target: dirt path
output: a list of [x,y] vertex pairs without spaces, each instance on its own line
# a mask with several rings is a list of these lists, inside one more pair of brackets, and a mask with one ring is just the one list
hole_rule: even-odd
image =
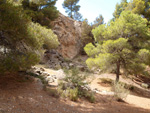
[[[115,76],[116,77],[114,74],[110,74],[106,73],[107,74],[103,74],[97,75],[99,74],[94,74],[92,75],[93,79],[93,81],[90,85],[91,88],[94,89],[98,89],[98,90],[103,92],[99,94],[105,94],[105,90],[107,92],[110,92],[109,94],[113,94],[113,92],[111,91],[111,87],[110,86],[108,87],[104,87],[99,84],[100,81],[99,78],[108,78],[114,80],[115,80]],[[146,109],[150,109],[150,98],[147,98],[142,97],[138,95],[134,95],[130,94],[127,97],[126,102],[135,106],[140,107]],[[141,87],[133,82],[133,81],[127,78],[126,79],[121,76],[120,77],[120,81],[125,83],[128,84],[132,85],[140,89]],[[53,75],[54,74],[58,74],[55,72],[58,72],[51,69],[46,69],[45,67],[45,71]],[[40,68],[44,66],[38,65],[39,68],[40,66]],[[149,92],[149,97],[150,97],[150,90]],[[146,88],[145,91],[147,91]],[[144,93],[146,92],[141,92]]]
[[13,74],[15,75],[0,76],[0,113],[150,113],[150,110],[137,107],[134,106],[126,103],[120,103],[113,100],[111,96],[97,95],[96,98],[96,102],[93,104],[88,102],[83,99],[82,100],[78,100],[78,102],[74,102],[67,100],[66,100],[59,98],[55,98],[51,96],[46,92],[44,91],[41,83],[39,79],[31,78],[28,75],[24,76]]
[[138,97],[140,96],[131,95],[129,94],[126,99],[126,102],[129,102],[127,103],[132,104],[138,107],[145,108],[146,109],[150,109],[150,98]]
[[[132,105],[146,109],[150,109],[150,98],[147,98],[136,95],[129,94],[126,99],[125,101],[130,104]],[[96,79],[93,80],[90,86],[92,89],[96,89],[95,88],[99,90],[99,91],[103,91],[112,92],[111,90],[111,86],[106,87],[102,86],[99,84],[100,80],[99,78],[109,78],[115,80],[115,76],[112,74],[103,74],[101,75],[95,75]],[[131,80],[127,79],[126,80],[121,77],[120,81],[123,82],[128,83],[126,84],[131,84],[135,86],[137,86],[137,84],[133,83]],[[140,87],[139,85],[138,87]],[[149,94],[150,96],[150,93]]]

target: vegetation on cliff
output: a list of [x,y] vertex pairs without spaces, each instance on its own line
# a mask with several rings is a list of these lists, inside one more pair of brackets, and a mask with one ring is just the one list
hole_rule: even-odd
[[47,29],[39,24],[35,23],[32,22],[29,16],[27,16],[22,7],[19,5],[14,4],[13,2],[0,0],[0,5],[0,53],[0,72],[9,72],[23,70],[28,68],[32,65],[35,65],[39,60],[39,54],[42,49],[43,49],[43,45],[46,49],[52,48],[56,48],[57,47],[59,43],[58,44],[57,36],[53,34],[53,32],[49,29]]

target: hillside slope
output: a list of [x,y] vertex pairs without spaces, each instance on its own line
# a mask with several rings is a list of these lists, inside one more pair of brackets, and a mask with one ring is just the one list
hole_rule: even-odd
[[139,108],[128,104],[126,103],[122,103],[114,101],[111,96],[109,96],[97,95],[96,100],[97,101],[93,104],[88,102],[83,99],[78,101],[79,102],[74,102],[67,100],[66,100],[59,98],[55,98],[51,96],[46,92],[43,89],[42,83],[41,83],[39,79],[34,78],[27,75],[25,76],[15,74],[13,75],[1,76],[0,83],[0,113],[149,113],[150,111],[150,110],[146,109]]

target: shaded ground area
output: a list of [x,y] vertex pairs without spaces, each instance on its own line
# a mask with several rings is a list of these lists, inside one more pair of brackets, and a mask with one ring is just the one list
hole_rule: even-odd
[[96,100],[97,101],[93,104],[88,102],[83,99],[78,101],[79,102],[74,102],[67,100],[66,100],[59,98],[55,98],[51,96],[46,92],[43,89],[42,83],[41,83],[39,79],[36,79],[31,77],[27,75],[23,75],[13,74],[15,75],[0,76],[0,113],[150,113],[150,110],[146,109],[144,109],[133,106],[126,103],[121,103],[114,101],[114,99],[110,96],[97,95]]

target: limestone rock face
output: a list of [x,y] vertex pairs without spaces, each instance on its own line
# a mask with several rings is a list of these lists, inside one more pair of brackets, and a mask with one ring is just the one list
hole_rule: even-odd
[[81,40],[80,42],[81,36],[81,30],[82,22],[79,22],[72,19],[61,14],[59,14],[59,16],[56,20],[52,22],[53,30],[53,31],[58,37],[60,44],[59,49],[58,47],[58,51],[63,57],[72,59],[73,58],[80,52],[81,44]]

